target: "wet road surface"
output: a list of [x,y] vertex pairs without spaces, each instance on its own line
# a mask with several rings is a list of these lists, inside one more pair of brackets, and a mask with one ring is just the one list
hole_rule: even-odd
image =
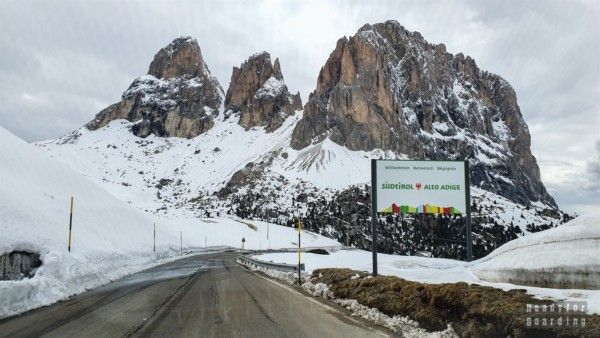
[[234,262],[235,255],[231,253],[216,253],[189,257],[152,268],[130,276],[62,302],[17,316],[0,320],[0,337],[214,337],[380,337],[388,334],[384,331],[347,316],[339,311],[301,294],[289,287],[251,272]]

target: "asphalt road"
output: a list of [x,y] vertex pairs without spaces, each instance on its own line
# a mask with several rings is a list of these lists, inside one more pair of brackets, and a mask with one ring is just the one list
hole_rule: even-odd
[[149,269],[59,303],[17,316],[0,320],[0,337],[234,337],[379,337],[387,335],[386,331],[380,330],[309,297],[303,295],[289,287],[251,272],[235,263],[233,253],[221,253],[189,257]]

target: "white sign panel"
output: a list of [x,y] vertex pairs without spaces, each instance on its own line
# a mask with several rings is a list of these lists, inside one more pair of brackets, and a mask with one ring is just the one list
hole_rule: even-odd
[[376,208],[379,213],[426,214],[444,214],[463,215],[467,212],[466,205],[468,191],[465,161],[414,161],[392,160],[374,160],[374,171],[373,180]]

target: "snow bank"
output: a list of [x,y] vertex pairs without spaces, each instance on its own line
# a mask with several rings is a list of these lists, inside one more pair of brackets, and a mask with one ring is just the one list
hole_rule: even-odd
[[[164,230],[159,230],[158,234],[163,240],[157,249],[157,254],[152,254],[152,225],[155,219],[123,203],[64,165],[39,154],[33,147],[0,127],[0,175],[2,182],[0,193],[0,253],[6,253],[16,250],[39,252],[43,263],[33,279],[0,282],[0,317],[16,313],[50,303],[140,269],[159,258],[176,253],[176,237]],[[67,252],[69,205],[71,195],[75,198],[75,209],[73,221],[72,253]]]
[[[438,283],[448,283],[474,279],[473,274],[465,268],[467,263],[449,259],[378,254],[378,272],[383,275],[394,275],[421,282]],[[330,253],[330,255],[323,255],[308,253],[302,253],[301,258],[304,263],[308,273],[321,268],[347,268],[362,271],[372,271],[372,256],[370,252],[362,250],[339,250]],[[292,264],[297,262],[297,253],[270,253],[256,256],[257,259]]]
[[[588,313],[600,313],[600,290],[550,288],[527,286],[505,282],[489,281],[479,277],[479,264],[482,260],[470,263],[455,260],[435,258],[378,254],[378,270],[381,275],[391,275],[418,282],[427,283],[446,283],[463,282],[488,286],[504,290],[523,289],[538,298],[546,299],[572,301],[587,301],[587,307]],[[347,268],[362,271],[372,272],[372,252],[361,250],[337,250],[328,255],[322,255],[307,253],[302,253],[302,262],[306,265],[306,273],[312,273],[315,269],[326,268]],[[293,253],[270,253],[254,256],[258,259],[269,261],[292,264],[297,263],[297,255]],[[527,256],[533,254],[530,250],[521,253],[521,260],[528,260]],[[564,237],[569,238],[568,233]],[[490,255],[497,255],[495,252]]]
[[585,289],[600,289],[600,213],[583,215],[559,227],[528,235],[509,242],[495,250],[489,255],[475,262],[472,270],[482,280],[546,287]]

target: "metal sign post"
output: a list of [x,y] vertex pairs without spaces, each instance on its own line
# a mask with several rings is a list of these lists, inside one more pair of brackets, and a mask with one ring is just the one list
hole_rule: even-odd
[[153,235],[153,252],[156,252],[156,223],[153,223],[154,228]]
[[465,177],[466,199],[466,220],[465,218],[467,249],[467,261],[472,262],[472,249],[471,214],[470,191],[470,179],[469,162],[465,160]]
[[371,185],[372,189],[371,194],[371,206],[372,228],[372,275],[377,277],[377,227],[378,223],[377,216],[377,197],[376,188],[377,184],[376,167],[376,160],[372,158],[371,163]]

